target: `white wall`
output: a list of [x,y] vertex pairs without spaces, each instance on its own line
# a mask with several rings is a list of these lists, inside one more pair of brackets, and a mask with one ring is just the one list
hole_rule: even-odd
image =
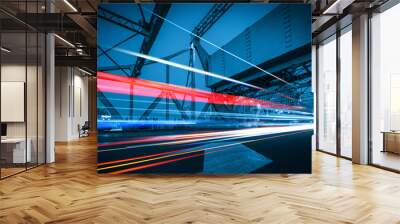
[[[37,106],[36,79],[32,78],[32,76],[36,76],[36,66],[29,66],[28,64],[27,69],[28,74],[27,101],[27,116],[28,122],[35,122],[33,123],[28,123],[28,129],[31,127],[36,130],[36,122],[37,118],[36,109]],[[13,64],[5,64],[1,66],[1,81],[8,82],[22,82],[26,83],[26,69],[25,65]],[[8,123],[7,132],[9,137],[25,137],[25,122],[12,122]],[[0,108],[3,110],[7,110],[9,108]],[[29,136],[29,129],[28,131],[28,138]]]
[[[1,81],[12,81],[25,82],[25,76],[26,72],[25,69],[25,64],[23,65],[14,64],[11,64],[7,65],[2,65],[1,68]],[[25,123],[23,122],[14,122],[10,123],[7,123],[7,137],[25,137]],[[1,108],[1,110],[7,110],[7,108]]]
[[[12,63],[8,64],[2,64],[1,69],[1,82],[24,82],[26,85],[26,107],[21,108],[24,114],[26,110],[27,120],[22,122],[7,122],[7,138],[24,138],[25,134],[29,140],[32,158],[32,162],[36,162],[36,158],[38,158],[40,163],[44,162],[44,150],[45,145],[44,134],[45,134],[44,127],[45,123],[44,118],[44,79],[43,81],[44,75],[40,66],[39,67],[28,65],[26,68],[25,64]],[[11,109],[12,108],[1,108],[2,112],[12,113]],[[21,94],[25,94],[23,89]],[[40,156],[36,156],[38,152]],[[3,98],[8,96],[2,96]]]
[[69,94],[70,78],[69,72],[69,68],[65,67],[56,67],[55,70],[55,141],[67,141],[69,138],[69,122],[68,124],[69,118],[69,105],[68,101],[70,100]]
[[55,98],[55,141],[69,141],[79,138],[78,125],[83,125],[85,121],[88,121],[88,78],[81,72],[75,68],[69,67],[56,67],[56,80],[55,87],[56,85]]

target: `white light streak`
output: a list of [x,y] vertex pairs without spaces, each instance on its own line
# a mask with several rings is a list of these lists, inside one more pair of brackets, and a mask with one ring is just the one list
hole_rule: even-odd
[[[265,135],[279,134],[286,133],[291,133],[295,134],[304,131],[313,130],[313,124],[308,124],[306,125],[301,125],[281,127],[267,127],[251,128],[229,131],[220,131],[197,134],[175,135],[171,135],[167,137],[172,137],[172,139],[178,139],[182,136],[192,136],[195,138],[188,138],[190,139],[172,141],[156,143],[145,144],[139,145],[131,145],[123,147],[114,148],[110,149],[98,150],[98,152],[106,152],[123,150],[153,146],[169,145],[182,144],[203,141],[208,141],[222,139],[223,141],[230,140],[234,140],[246,138],[251,137],[257,137]],[[255,139],[250,141],[256,141]]]
[[279,77],[269,72],[250,62],[228,51],[209,41],[201,37],[179,25],[166,18],[163,17],[143,7],[143,9],[155,16],[156,16],[166,21],[171,24],[188,33],[200,39],[209,44],[226,53],[243,62],[247,64],[256,68],[262,72],[275,78],[289,85],[295,86],[294,85]]
[[136,52],[127,50],[125,49],[115,48],[115,50],[131,55],[149,60],[172,66],[178,68],[196,73],[205,75],[224,80],[239,84],[253,88],[260,90],[263,90],[263,88],[250,84],[221,75],[202,70],[173,62],[151,56]]
[[[197,115],[202,115],[200,114],[209,115],[223,115],[226,117],[240,118],[249,119],[261,119],[265,118],[265,119],[286,120],[300,120],[298,119],[307,120],[313,120],[313,116],[305,116],[293,114],[273,115],[268,115],[240,113],[217,112],[213,112],[191,111],[185,110],[186,113],[194,113]],[[152,109],[152,112],[161,114],[167,112],[171,114],[181,114],[182,111],[170,109],[169,110],[163,109]],[[113,107],[100,106],[97,108],[102,109],[110,109],[112,108],[120,110],[131,110],[131,108],[129,107],[117,107],[113,106]],[[147,108],[140,108],[136,107],[135,110],[140,111],[145,111],[149,109]],[[171,104],[175,104],[173,103],[168,103]],[[150,100],[149,103],[151,103]],[[133,101],[136,102],[138,101]]]

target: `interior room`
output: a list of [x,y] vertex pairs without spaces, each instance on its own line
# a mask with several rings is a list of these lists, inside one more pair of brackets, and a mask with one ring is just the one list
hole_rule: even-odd
[[45,76],[44,72],[45,58],[44,48],[45,42],[44,35],[32,29],[25,29],[22,31],[6,32],[1,34],[1,43],[3,47],[1,53],[1,134],[2,138],[1,168],[2,177],[6,177],[35,167],[45,162],[45,116],[44,111],[45,105],[44,101],[45,97]]
[[371,38],[372,64],[371,79],[371,107],[372,163],[381,166],[396,170],[400,170],[400,157],[398,144],[399,140],[400,119],[399,121],[400,105],[397,96],[400,92],[399,86],[400,84],[400,67],[395,59],[396,55],[399,50],[399,46],[395,43],[400,36],[399,32],[394,31],[392,27],[395,26],[394,21],[398,21],[400,17],[400,6],[398,5],[380,14],[374,14],[371,20],[372,37]]
[[1,0],[0,5],[0,203],[0,223],[341,223],[400,223],[400,68],[398,53],[400,49],[400,2],[396,0],[341,0],[247,1],[199,2],[103,0]]

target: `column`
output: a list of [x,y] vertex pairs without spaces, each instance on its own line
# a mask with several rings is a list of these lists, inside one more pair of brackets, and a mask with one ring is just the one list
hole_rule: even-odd
[[364,14],[353,19],[352,30],[353,30],[352,39],[352,48],[353,52],[352,59],[352,71],[353,75],[352,80],[352,93],[353,97],[352,104],[352,148],[353,146],[352,155],[352,162],[359,164],[368,164],[368,88],[368,15]]

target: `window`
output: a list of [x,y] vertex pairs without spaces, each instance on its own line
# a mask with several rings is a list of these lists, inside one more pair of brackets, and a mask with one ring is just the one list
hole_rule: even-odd
[[352,38],[351,25],[343,30],[339,40],[340,40],[340,94],[340,154],[345,157],[352,158]]
[[336,68],[336,36],[333,36],[318,46],[318,83],[318,149],[332,153],[336,153],[337,144],[336,131],[336,91],[336,75],[337,77]]
[[399,61],[400,43],[400,32],[398,32],[398,21],[400,21],[400,4],[399,4],[379,14],[374,15],[371,20],[371,61],[371,105],[371,109],[370,114],[371,118],[371,129],[372,151],[371,156],[373,164],[397,170],[400,170],[400,105],[399,101],[400,91],[400,65]]

